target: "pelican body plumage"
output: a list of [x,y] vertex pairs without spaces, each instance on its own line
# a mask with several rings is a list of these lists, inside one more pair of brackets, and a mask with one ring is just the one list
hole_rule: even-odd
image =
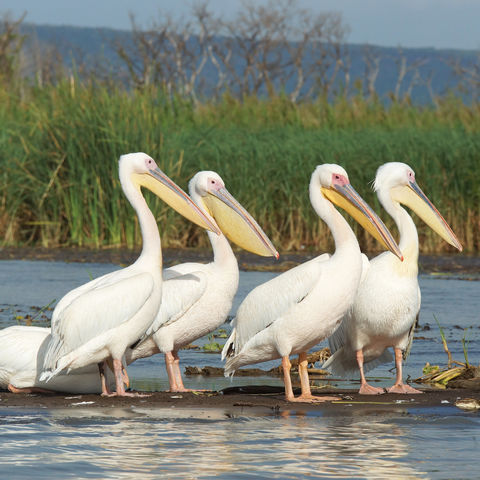
[[[362,259],[358,242],[350,226],[333,205],[338,205],[347,211],[385,246],[401,258],[401,253],[392,236],[380,219],[352,187],[344,169],[338,165],[324,164],[316,168],[311,177],[309,189],[311,203],[316,212],[329,228],[335,241],[335,251],[332,256],[324,254],[292,269],[259,286],[250,292],[240,306],[233,322],[233,330],[223,349],[222,358],[226,358],[225,375],[233,374],[238,367],[282,357],[286,400],[291,401],[321,401],[334,399],[334,397],[314,397],[311,393],[308,379],[306,355],[308,350],[333,333],[352,304],[361,278],[362,268]],[[294,397],[290,375],[291,364],[288,357],[293,354],[299,354],[299,371],[302,393],[299,397]]]
[[[0,373],[0,388],[9,390],[14,393],[40,393],[54,391],[77,394],[102,393],[102,384],[97,365],[90,365],[73,371],[68,374],[60,373],[47,382],[40,379],[46,349],[51,339],[50,328],[31,326],[15,325],[0,330]],[[105,381],[108,388],[115,386],[113,377],[108,369],[105,374]]]
[[414,171],[406,164],[398,162],[390,162],[378,168],[374,185],[380,202],[396,223],[400,236],[399,246],[404,258],[403,262],[389,252],[385,252],[370,260],[365,257],[361,283],[358,289],[353,306],[329,341],[333,355],[322,366],[336,375],[343,376],[356,372],[360,374],[361,382],[360,394],[376,394],[383,393],[384,389],[368,385],[364,373],[380,364],[393,360],[388,347],[394,348],[397,375],[394,386],[388,392],[401,393],[421,393],[403,382],[402,377],[402,361],[410,350],[415,322],[420,309],[421,295],[418,283],[418,266],[419,244],[417,230],[411,217],[401,205],[405,205],[410,208],[447,242],[458,249],[462,249],[461,244],[445,220],[416,183]]
[[189,182],[189,192],[191,197],[209,219],[219,227],[222,233],[217,235],[207,231],[214,255],[213,261],[207,264],[189,262],[163,270],[163,297],[160,309],[154,322],[147,332],[147,337],[126,352],[126,363],[157,353],[165,353],[165,360],[171,391],[186,391],[182,379],[179,363],[178,350],[214,330],[224,323],[231,309],[233,300],[238,287],[239,277],[238,263],[228,239],[240,246],[259,255],[279,257],[277,252],[268,238],[252,217],[226,189],[223,180],[215,171],[200,171]]
[[43,380],[51,378],[65,370],[69,371],[93,364],[101,365],[109,358],[113,359],[113,364],[117,395],[130,395],[124,389],[123,358],[126,348],[141,339],[154,320],[162,300],[162,258],[160,237],[156,221],[141,192],[141,187],[146,187],[187,218],[203,227],[219,233],[218,227],[209,220],[187,194],[162,172],[150,156],[140,152],[120,156],[119,164],[119,178],[125,195],[137,214],[142,234],[143,246],[140,256],[132,265],[93,280],[67,293],[57,304],[52,316],[51,339],[45,351]]

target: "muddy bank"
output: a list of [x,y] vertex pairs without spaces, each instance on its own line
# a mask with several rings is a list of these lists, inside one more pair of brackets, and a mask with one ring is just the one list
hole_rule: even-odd
[[313,393],[320,395],[335,395],[342,400],[315,404],[285,402],[283,395],[283,388],[267,386],[251,386],[249,387],[232,387],[219,392],[174,393],[156,392],[147,397],[106,398],[99,395],[31,394],[13,394],[9,392],[0,392],[0,409],[18,408],[45,409],[70,408],[74,409],[97,408],[136,408],[219,409],[244,415],[253,414],[280,414],[293,411],[297,413],[318,411],[327,414],[346,414],[350,412],[354,413],[359,410],[367,412],[390,411],[424,408],[453,407],[458,400],[469,398],[480,402],[480,393],[468,389],[446,390],[424,390],[424,394],[414,395],[386,394],[378,396],[370,396],[360,395],[353,390],[320,389]]
[[[18,248],[10,247],[0,248],[0,260],[35,260],[92,263],[110,263],[122,266],[132,263],[139,256],[139,250],[102,249],[98,250],[71,248],[55,248],[51,249],[22,247]],[[480,274],[480,257],[461,254],[453,255],[420,255],[419,264],[421,273]],[[318,254],[314,252],[283,253],[278,261],[269,258],[257,256],[244,251],[237,251],[236,253],[241,270],[283,271],[308,260]],[[164,265],[169,266],[179,263],[194,261],[207,262],[213,258],[210,249],[163,249]]]

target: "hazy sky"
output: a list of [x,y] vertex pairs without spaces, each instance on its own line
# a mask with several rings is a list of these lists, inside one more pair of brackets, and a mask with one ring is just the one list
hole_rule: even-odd
[[[422,47],[480,49],[480,0],[298,0],[298,5],[303,8],[308,8],[314,12],[335,11],[342,11],[344,22],[352,29],[347,41],[354,43],[367,43],[386,46]],[[192,0],[7,0],[0,0],[0,14],[10,12],[15,18],[27,11],[26,22],[43,24],[86,26],[95,27],[104,26],[119,29],[130,29],[129,12],[133,12],[138,24],[147,26],[152,19],[159,19],[161,11],[176,15],[187,14],[191,7]],[[211,9],[226,16],[231,15],[242,7],[241,0],[209,0]],[[266,0],[255,0],[266,5]]]

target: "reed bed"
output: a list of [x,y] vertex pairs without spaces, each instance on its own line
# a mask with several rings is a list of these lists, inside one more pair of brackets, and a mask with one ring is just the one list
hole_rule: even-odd
[[[331,238],[326,228],[314,213],[308,200],[308,182],[314,167],[322,162],[338,163],[345,167],[355,188],[381,215],[389,227],[393,225],[379,206],[370,186],[378,166],[387,161],[406,161],[416,170],[418,183],[446,218],[469,252],[479,252],[480,224],[480,118],[478,105],[467,106],[455,98],[446,98],[435,108],[368,103],[360,98],[342,99],[329,103],[320,101],[295,105],[281,96],[266,100],[251,98],[240,101],[228,96],[215,103],[206,101],[195,106],[180,98],[165,96],[159,88],[129,93],[121,89],[78,85],[73,81],[38,90],[30,90],[19,95],[0,91],[0,237],[2,245],[21,245],[103,247],[137,247],[141,242],[140,231],[133,211],[123,196],[117,177],[117,159],[123,152],[144,151],[154,157],[165,172],[185,189],[192,174],[201,169],[215,170],[223,177],[229,189],[257,219],[281,251],[309,249],[326,250],[331,248]],[[147,200],[157,217],[165,246],[192,247],[207,245],[206,235],[147,193]],[[451,252],[451,248],[418,221],[423,253]],[[375,241],[355,225],[356,232],[362,247],[371,252],[379,250]]]

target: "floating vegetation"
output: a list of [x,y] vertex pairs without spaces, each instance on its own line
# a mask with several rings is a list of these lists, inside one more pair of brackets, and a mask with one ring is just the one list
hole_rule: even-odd
[[21,310],[18,305],[5,305],[0,308],[0,323],[5,323],[5,326],[15,323],[18,325],[22,325],[29,326],[34,325],[44,327],[50,327],[51,315],[49,312],[53,311],[52,304],[56,303],[56,298],[43,307],[36,306],[32,306],[27,310]]
[[460,362],[453,360],[452,356],[447,343],[444,331],[435,315],[434,316],[435,320],[438,324],[443,346],[448,358],[447,367],[441,367],[437,365],[431,365],[427,362],[423,370],[423,375],[415,380],[416,383],[424,383],[433,385],[438,388],[467,388],[480,390],[480,367],[476,367],[471,365],[468,360],[468,344],[466,336],[468,329],[464,329],[464,335],[462,339],[462,343],[465,362]]
[[203,345],[202,349],[204,353],[219,353],[221,352],[223,348],[223,344],[219,344],[219,343],[215,341],[216,336],[214,332],[208,336],[208,338],[209,342]]

